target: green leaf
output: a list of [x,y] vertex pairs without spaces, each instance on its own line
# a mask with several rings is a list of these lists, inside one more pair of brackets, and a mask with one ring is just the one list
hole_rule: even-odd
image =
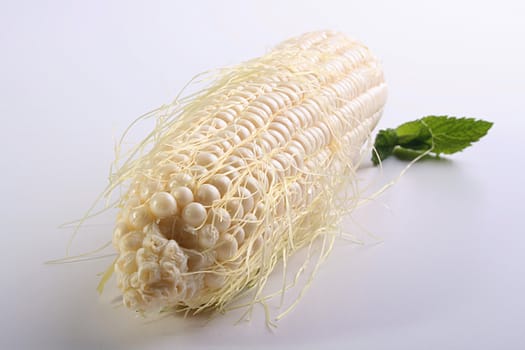
[[410,121],[399,126],[395,129],[399,140],[399,144],[409,144],[417,141],[421,142],[431,137],[431,135],[427,127],[423,124],[421,120]]
[[442,116],[427,116],[422,118],[422,122],[427,126],[431,133],[433,143],[432,152],[438,154],[442,153],[451,154],[461,151],[471,145],[487,134],[488,130],[492,127],[493,123],[482,120],[477,120],[473,118],[461,118]]
[[380,130],[376,137],[374,144],[374,150],[372,154],[372,161],[376,166],[382,160],[386,158],[392,154],[395,147],[398,143],[397,135],[396,130],[392,129],[387,129],[383,130]]
[[431,148],[432,144],[432,135],[428,127],[420,120],[416,120],[414,121],[408,122],[401,125],[395,129],[399,140],[398,145],[404,147],[408,149],[417,150],[421,150],[425,151]]
[[[460,118],[445,116],[427,116],[423,118],[402,124],[395,129],[390,129],[380,130],[377,136],[374,144],[375,150],[372,155],[372,161],[376,165],[382,160],[393,154],[396,155],[406,153],[405,151],[421,154],[427,151],[439,156],[440,153],[449,154],[461,151],[487,134],[488,130],[492,127],[493,123],[482,120],[477,120],[473,118]],[[396,152],[397,149],[403,149],[405,152]]]

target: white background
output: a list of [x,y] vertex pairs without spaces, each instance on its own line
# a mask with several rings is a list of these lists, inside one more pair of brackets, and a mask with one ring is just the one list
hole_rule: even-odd
[[[525,6],[522,1],[323,1],[196,2],[119,2],[16,1],[0,3],[0,101],[2,168],[0,185],[2,222],[0,266],[0,347],[6,349],[154,349],[236,347],[382,349],[525,349],[525,253],[523,162],[525,55]],[[221,316],[204,325],[205,319],[176,317],[148,323],[122,308],[113,308],[109,296],[98,297],[95,290],[99,274],[112,259],[51,266],[42,262],[63,256],[71,230],[56,229],[60,223],[80,217],[105,185],[108,167],[113,155],[114,140],[135,117],[170,100],[195,73],[258,56],[287,37],[322,28],[341,30],[363,41],[382,59],[391,95],[380,127],[388,127],[429,114],[450,114],[483,118],[496,122],[488,136],[474,147],[442,161],[426,161],[415,165],[394,186],[372,203],[356,211],[344,230],[369,238],[363,247],[340,240],[297,308],[270,332],[264,325],[263,308],[255,308],[252,322],[235,326],[236,314]],[[76,239],[72,253],[80,253],[110,238],[111,218],[99,218],[97,224]],[[406,165],[394,159],[385,162],[383,173],[373,167],[362,170],[362,177],[380,186],[396,176]],[[384,240],[375,245],[358,225]]]

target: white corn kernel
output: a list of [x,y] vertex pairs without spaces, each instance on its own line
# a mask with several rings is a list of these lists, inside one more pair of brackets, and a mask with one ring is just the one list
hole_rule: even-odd
[[133,231],[126,234],[120,239],[119,246],[121,254],[124,252],[133,251],[133,252],[140,248],[142,244],[143,239],[143,235],[142,233],[137,231]]
[[279,122],[274,122],[270,124],[269,129],[270,130],[274,130],[278,132],[284,139],[285,140],[289,140],[291,136],[290,133],[286,127],[286,126]]
[[269,114],[271,115],[276,113],[279,110],[279,106],[277,102],[272,98],[268,95],[263,95],[258,98],[257,101],[261,103],[261,105],[262,105],[266,106],[269,110]]
[[187,187],[185,186],[178,186],[173,189],[171,193],[175,199],[178,205],[178,207],[182,208],[192,202],[193,202],[194,198],[192,191]]
[[236,134],[233,132],[229,130],[225,130],[221,132],[221,138],[227,141],[228,141],[231,146],[230,147],[238,145],[241,141],[240,137]]
[[293,206],[297,206],[297,204],[301,202],[302,198],[302,189],[299,183],[295,182],[291,184],[290,185],[288,189],[288,196],[289,200]]
[[232,122],[234,119],[234,115],[228,111],[221,111],[215,115],[215,118],[220,119],[228,124]]
[[281,118],[285,118],[290,121],[291,124],[293,125],[294,131],[299,129],[301,128],[301,124],[300,119],[296,113],[295,110],[295,108],[292,108],[292,109],[285,111],[282,116],[278,117]]
[[206,168],[210,168],[214,166],[217,163],[218,157],[214,154],[210,152],[202,152],[198,153],[196,158],[195,160],[197,164]]
[[221,195],[218,189],[214,186],[210,184],[202,184],[197,191],[196,196],[196,200],[202,204],[206,206],[210,206],[212,205],[214,201],[216,201],[220,199]]
[[189,161],[190,159],[188,155],[180,153],[176,154],[174,154],[170,156],[170,160],[171,160],[176,163],[185,163]]
[[226,161],[226,164],[230,165],[236,168],[237,169],[242,168],[246,166],[246,161],[238,156],[234,155],[232,155],[228,157]]
[[239,247],[240,246],[243,244],[243,243],[245,239],[245,233],[243,228],[241,227],[237,227],[233,230],[232,234],[237,241]]
[[296,141],[303,147],[301,147],[305,152],[305,154],[311,154],[313,150],[313,146],[308,138],[303,134],[296,134],[294,137],[294,141]]
[[261,141],[266,141],[269,146],[267,150],[264,146],[265,145],[261,145],[265,151],[269,153],[270,151],[275,149],[278,147],[279,141],[270,131],[266,131],[262,133],[261,133],[260,137]]
[[210,178],[209,183],[216,187],[219,191],[221,196],[224,196],[228,191],[231,184],[231,181],[229,177],[225,175],[221,174],[219,174],[212,176],[211,179]]
[[228,211],[222,208],[212,208],[210,212],[210,217],[208,221],[214,225],[217,229],[219,233],[223,233],[223,232],[227,231],[231,224],[231,217]]
[[274,119],[274,123],[278,123],[284,126],[289,135],[288,137],[291,137],[297,128],[297,127],[290,119],[283,116],[279,116]]
[[126,251],[119,256],[116,262],[115,266],[120,272],[125,273],[131,273],[137,270],[137,267],[135,257],[135,252],[133,251]]
[[238,189],[238,196],[241,201],[242,206],[245,213],[247,213],[251,211],[254,205],[254,200],[252,194],[246,187],[240,186]]
[[276,147],[284,145],[287,141],[283,135],[278,131],[274,129],[268,129],[267,132],[275,138],[277,142]]
[[193,165],[193,166],[189,168],[189,170],[192,176],[195,177],[200,177],[206,174],[208,170],[203,166],[199,165]]
[[226,281],[226,270],[225,272],[223,268],[222,270],[218,270],[217,272],[210,272],[206,274],[204,278],[204,282],[209,289],[215,290],[220,288],[223,287]]
[[222,156],[224,153],[223,149],[217,145],[215,144],[209,144],[211,145],[207,145],[204,150],[205,151],[212,154],[216,156],[217,158]]
[[224,174],[225,175],[232,181],[236,180],[240,175],[239,171],[234,166],[230,165],[225,165],[219,170],[220,172],[220,174]]
[[217,241],[219,237],[219,232],[215,226],[211,225],[207,224],[209,225],[205,225],[200,229],[198,230],[197,235],[198,242],[200,247],[204,249],[207,249],[213,247]]
[[255,159],[255,155],[254,154],[249,148],[240,146],[242,147],[235,148],[234,155],[238,155],[242,159],[246,161],[244,162],[249,161]]
[[299,140],[292,139],[289,143],[288,147],[283,151],[287,152],[292,149],[296,150],[293,152],[297,152],[304,158],[306,151],[304,147],[301,142],[297,141]]
[[253,243],[252,248],[254,252],[256,252],[260,250],[263,246],[264,245],[264,241],[262,237],[257,237]]
[[294,114],[298,120],[300,128],[304,128],[303,129],[307,127],[310,120],[312,119],[308,111],[301,106],[299,106],[294,109]]
[[150,209],[153,214],[158,218],[164,218],[172,216],[176,214],[177,210],[177,203],[174,197],[170,193],[164,192],[156,192],[151,198],[149,204]]
[[286,210],[286,205],[284,197],[281,197],[277,202],[275,209],[275,214],[277,217],[281,217],[285,214]]
[[311,127],[305,132],[305,136],[310,139],[310,141],[312,144],[314,149],[321,149],[322,145],[322,137],[319,137],[316,130],[315,131],[315,127]]
[[149,181],[148,182],[144,182],[140,187],[140,199],[144,201],[150,198],[152,194],[158,191],[160,187],[158,183]]
[[206,253],[199,252],[193,249],[189,249],[185,251],[188,258],[187,265],[190,272],[203,270],[212,265],[213,261],[213,255]]
[[287,175],[290,173],[291,161],[286,155],[288,154],[283,152],[284,153],[276,154],[272,157],[271,163],[274,164],[277,171],[281,171],[283,174]]
[[264,204],[263,202],[259,202],[256,206],[253,214],[255,215],[256,220],[262,220],[267,209]]
[[279,109],[279,106],[275,100],[273,99],[268,95],[261,95],[257,100],[252,103],[253,106],[256,106],[265,110],[269,114],[267,115],[272,115],[276,113]]
[[222,129],[226,128],[228,124],[222,119],[220,118],[214,118],[213,120],[212,118],[210,125],[214,127],[216,129]]
[[266,153],[270,153],[273,148],[273,147],[269,141],[265,139],[260,138],[257,142],[258,142],[262,150]]
[[247,176],[244,180],[244,186],[251,194],[254,200],[254,202],[257,202],[260,198],[262,194],[262,192],[259,183],[255,178],[251,176]]
[[118,248],[118,244],[123,235],[129,232],[130,230],[129,226],[128,225],[125,221],[119,221],[115,226],[114,231],[113,229],[112,243],[115,248]]
[[247,139],[250,135],[251,134],[249,129],[242,125],[238,125],[234,124],[232,126],[232,131],[242,140],[243,140]]
[[182,217],[185,222],[189,225],[194,227],[198,227],[202,225],[206,219],[207,214],[206,210],[203,205],[197,202],[192,202],[185,206],[182,212]]
[[226,209],[232,219],[237,220],[241,219],[244,215],[244,209],[241,203],[241,200],[239,199],[232,198],[231,200],[230,198],[226,204]]
[[192,176],[188,174],[184,173],[180,173],[175,175],[172,179],[169,184],[169,187],[172,189],[176,187],[189,185],[192,181]]
[[251,237],[256,231],[259,226],[259,221],[255,215],[250,213],[246,215],[245,216],[243,222],[243,227],[246,237]]
[[[163,167],[159,169],[159,177],[166,180],[170,178],[173,174],[180,172],[181,168],[177,165],[173,163],[165,165]],[[164,158],[166,158],[165,155]]]
[[248,130],[249,134],[255,133],[257,129],[253,122],[252,122],[247,119],[243,119],[239,121],[238,120],[238,125],[241,126],[245,127]]
[[237,240],[230,234],[223,234],[217,243],[215,250],[217,260],[222,261],[229,260],[237,254],[238,247]]
[[[259,113],[258,115],[256,111],[251,112],[247,111],[244,115],[245,120],[247,121],[253,125],[258,129],[264,127],[265,123],[265,119],[264,115]],[[259,112],[261,111],[260,109]]]
[[327,123],[319,123],[318,127],[322,132],[326,143],[327,145],[332,138],[332,133]]
[[252,102],[250,106],[249,105],[246,111],[247,112],[251,112],[255,115],[259,116],[263,120],[263,124],[258,127],[262,127],[266,124],[264,121],[269,119],[269,118],[272,114],[270,107],[260,101],[255,100],[257,101]]
[[129,218],[129,222],[131,226],[137,229],[141,229],[152,221],[152,218],[149,210],[146,206],[142,205],[140,206],[130,210]]

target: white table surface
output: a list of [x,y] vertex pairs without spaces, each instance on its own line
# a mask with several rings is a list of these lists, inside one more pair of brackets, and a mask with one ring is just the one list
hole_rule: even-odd
[[[257,348],[431,349],[525,349],[525,253],[523,159],[525,63],[525,5],[520,1],[338,1],[321,1],[197,2],[133,2],[5,1],[0,4],[0,102],[2,165],[0,186],[2,222],[2,252],[0,260],[0,349],[126,349]],[[474,147],[442,161],[426,161],[415,165],[395,185],[344,223],[345,230],[365,238],[368,244],[356,245],[340,240],[298,306],[271,331],[265,327],[263,308],[255,307],[252,322],[233,325],[239,315],[233,312],[204,324],[205,319],[175,317],[148,323],[111,304],[111,290],[100,298],[95,291],[99,274],[112,259],[49,266],[43,261],[62,257],[72,230],[57,229],[58,224],[81,216],[105,184],[115,139],[135,117],[172,99],[185,82],[198,72],[256,57],[286,37],[321,28],[341,30],[365,42],[383,61],[391,95],[380,127],[388,127],[429,114],[450,114],[483,118],[496,122],[488,137]],[[112,217],[101,217],[75,240],[72,253],[79,253],[109,239]],[[392,158],[385,162],[382,174],[377,168],[362,169],[362,178],[379,186],[398,175],[406,164]],[[365,230],[384,240],[379,245]]]

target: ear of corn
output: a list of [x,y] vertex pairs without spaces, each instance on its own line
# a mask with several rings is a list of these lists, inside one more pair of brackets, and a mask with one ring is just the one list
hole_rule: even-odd
[[365,46],[336,32],[313,32],[285,41],[263,57],[218,72],[209,86],[186,102],[164,106],[159,112],[159,126],[152,135],[150,150],[119,168],[113,180],[115,185],[127,183],[129,187],[119,204],[120,210],[113,236],[113,244],[119,255],[114,267],[125,305],[134,310],[147,311],[169,307],[197,309],[223,307],[250,284],[264,282],[278,260],[309,244],[335,226],[344,211],[339,194],[346,192],[358,164],[362,147],[381,115],[386,98],[386,89],[380,64]]

